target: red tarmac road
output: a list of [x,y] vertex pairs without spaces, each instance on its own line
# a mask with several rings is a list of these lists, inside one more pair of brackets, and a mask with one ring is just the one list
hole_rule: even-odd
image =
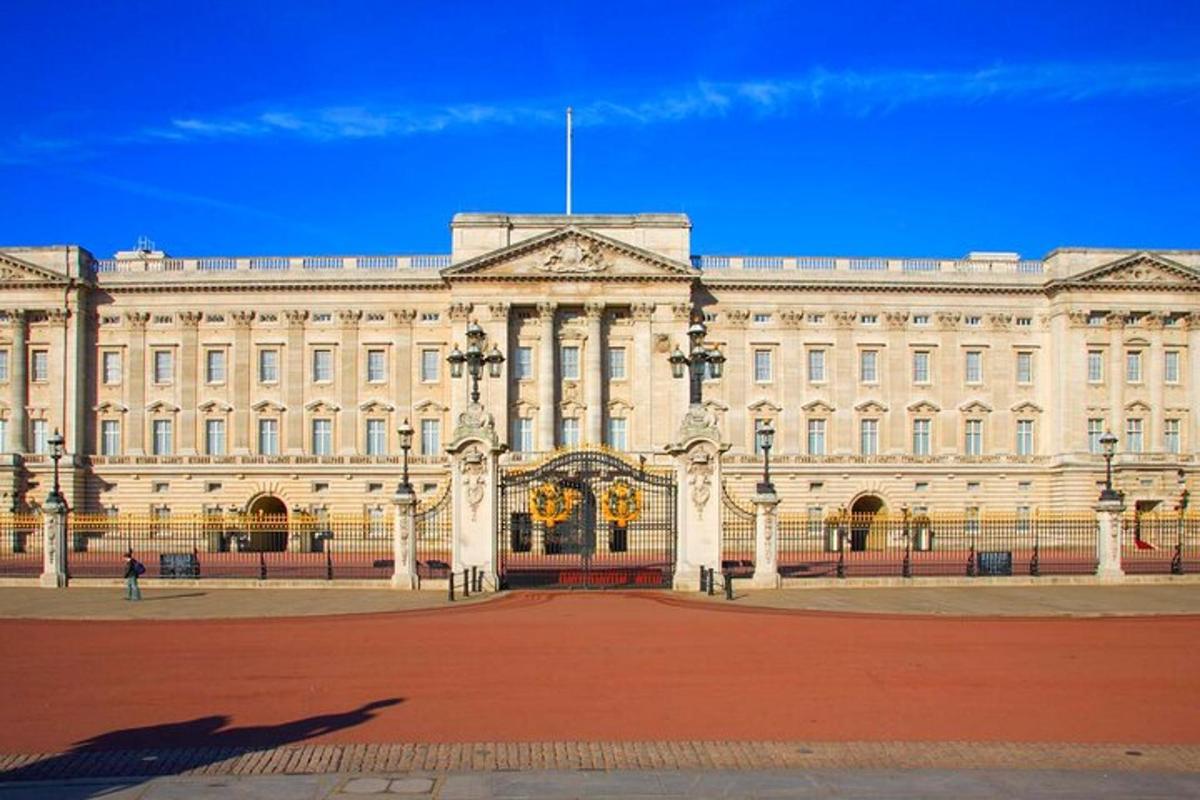
[[96,622],[0,620],[0,662],[7,685],[0,713],[0,753],[250,744],[560,740],[927,740],[1200,743],[1200,617],[1077,619],[960,619],[767,611],[703,604],[660,593],[515,594],[481,605],[443,610],[300,619]]

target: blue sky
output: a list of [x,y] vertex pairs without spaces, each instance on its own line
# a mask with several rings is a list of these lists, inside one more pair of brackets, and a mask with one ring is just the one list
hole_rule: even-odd
[[563,209],[563,108],[576,107],[575,211],[581,212],[683,211],[692,216],[695,252],[722,253],[957,256],[973,249],[1015,250],[1034,258],[1059,245],[1200,248],[1200,2],[703,3],[465,3],[127,2],[25,3],[6,9],[0,137],[0,244],[78,243],[104,257],[146,235],[176,255],[447,252],[449,218],[457,211],[557,212]]

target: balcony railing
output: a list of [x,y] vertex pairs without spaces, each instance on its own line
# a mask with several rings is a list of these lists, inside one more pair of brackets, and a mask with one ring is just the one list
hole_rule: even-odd
[[329,256],[274,256],[240,257],[99,259],[94,262],[95,272],[100,275],[115,274],[246,272],[293,272],[300,274],[316,272],[395,271],[413,270],[418,271],[439,270],[450,265],[450,254],[416,254],[412,255]]
[[769,256],[696,255],[691,258],[692,266],[705,271],[753,273],[762,271],[846,273],[895,273],[897,277],[914,274],[923,275],[932,273],[949,274],[975,273],[1021,275],[1044,275],[1045,263],[1039,260],[997,260],[855,257]]

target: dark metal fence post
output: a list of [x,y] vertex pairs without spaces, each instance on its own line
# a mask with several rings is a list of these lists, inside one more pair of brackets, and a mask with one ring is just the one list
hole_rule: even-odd
[[260,580],[267,580],[267,568],[265,560],[265,554],[262,552],[260,552]]
[[706,567],[702,566],[700,568],[700,591],[704,592],[706,588]]
[[1171,575],[1180,575],[1184,574],[1182,554],[1182,546],[1184,522],[1182,513],[1178,516],[1176,528],[1177,530],[1177,541],[1172,558],[1170,568]]
[[464,567],[463,574],[464,585],[463,588],[463,597],[469,597],[470,593],[469,582],[469,570]]
[[1029,570],[1031,576],[1036,577],[1040,576],[1040,535],[1039,524],[1036,520],[1033,522],[1034,528],[1034,543]]
[[455,574],[451,571],[448,575],[448,598],[450,602],[455,602]]
[[723,572],[725,595],[725,599],[731,601],[734,599],[733,586],[733,577],[731,572]]
[[713,596],[715,594],[714,589],[714,578],[715,568],[710,568],[708,571],[708,577],[707,592],[709,596]]
[[909,523],[908,510],[906,506],[904,511],[903,530],[903,536],[905,543],[905,549],[902,564],[902,577],[907,578],[912,578],[911,553],[911,533]]
[[839,523],[837,527],[838,557],[836,572],[836,578],[846,578],[845,561],[845,543],[844,539],[845,533],[844,526]]
[[331,559],[330,544],[329,540],[326,540],[325,552],[326,570],[326,580],[333,580],[333,567]]

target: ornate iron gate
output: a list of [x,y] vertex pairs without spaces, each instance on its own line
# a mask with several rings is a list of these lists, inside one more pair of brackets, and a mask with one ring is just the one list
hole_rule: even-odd
[[673,472],[659,472],[629,463],[619,454],[597,448],[584,448],[554,455],[538,466],[507,468],[501,472],[498,530],[499,574],[502,588],[529,587],[596,588],[613,587],[670,587],[676,559],[676,486]]
[[443,490],[430,504],[418,506],[415,513],[415,557],[418,576],[424,579],[439,579],[449,577],[451,569],[453,528],[452,519],[451,485],[448,481]]

